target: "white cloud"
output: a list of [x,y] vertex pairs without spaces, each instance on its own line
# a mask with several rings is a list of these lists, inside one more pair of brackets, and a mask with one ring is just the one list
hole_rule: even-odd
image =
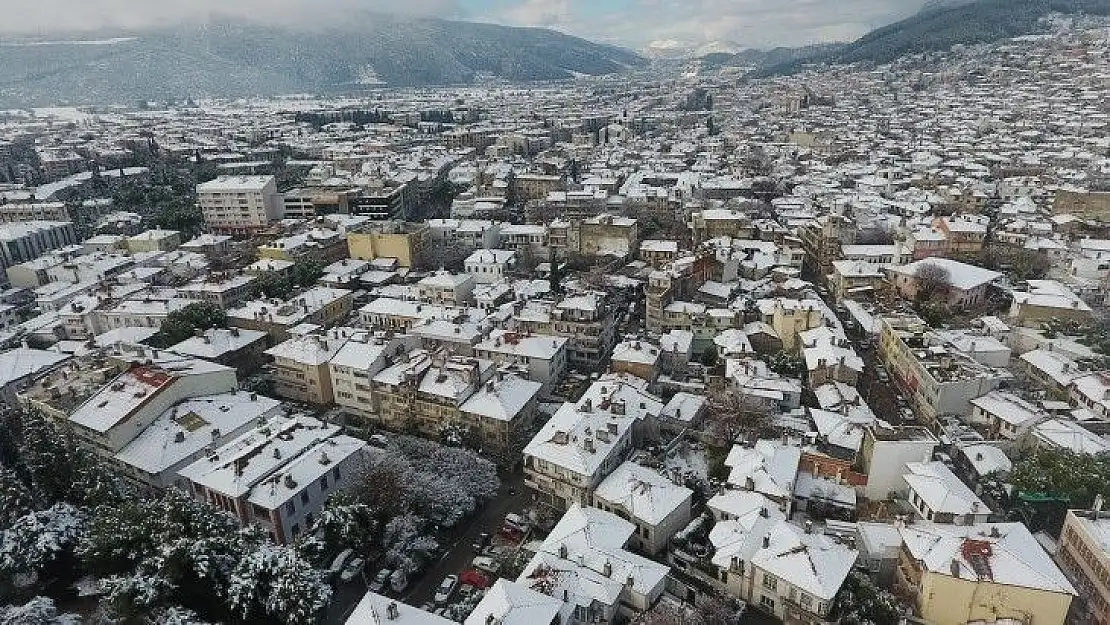
[[0,31],[44,34],[69,31],[85,31],[106,28],[135,28],[202,20],[214,15],[231,16],[269,23],[304,23],[341,22],[344,14],[351,11],[375,11],[413,15],[457,16],[461,14],[455,0],[312,0],[35,0],[31,2],[20,0],[0,0],[0,13],[4,16],[0,26]]
[[908,16],[920,9],[925,0],[629,0],[629,8],[608,13],[590,9],[589,0],[523,0],[502,7],[499,11],[480,17],[507,24],[550,26],[584,37],[644,49],[654,42],[674,42],[671,47],[685,46],[696,47],[712,42],[731,42],[748,47],[768,47],[854,39],[875,28]]

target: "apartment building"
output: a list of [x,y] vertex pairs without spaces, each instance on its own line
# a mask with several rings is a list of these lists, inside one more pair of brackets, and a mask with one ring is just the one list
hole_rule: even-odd
[[475,251],[464,260],[465,273],[472,277],[477,284],[490,284],[507,279],[510,273],[516,266],[516,252],[508,250],[479,249]]
[[951,471],[946,465],[939,461],[906,463],[903,479],[908,488],[907,498],[918,518],[941,524],[970,525],[985,523],[992,512],[984,502]]
[[728,513],[714,524],[709,534],[709,541],[715,549],[711,562],[715,569],[714,584],[725,589],[729,595],[746,602],[751,607],[784,622],[811,625],[823,624],[833,601],[859,556],[857,550],[825,534],[813,532],[811,522],[804,527],[788,523],[780,511],[765,504],[738,509],[731,505]]
[[220,176],[214,180],[197,185],[198,204],[203,214],[206,225],[213,232],[227,234],[247,234],[260,231],[281,218],[282,202],[274,176]]
[[911,598],[916,616],[929,623],[1065,623],[1070,604],[1076,592],[1068,580],[1025,526],[1020,523],[989,523],[970,525],[947,525],[920,522],[899,527],[902,541],[895,576],[895,590]]
[[324,287],[314,287],[286,301],[276,300],[251,300],[239,307],[227,311],[228,324],[236,327],[267,332],[275,343],[290,338],[290,329],[304,323],[329,328],[347,319],[351,312],[355,293],[349,290]]
[[398,221],[389,221],[376,226],[368,232],[348,233],[347,238],[349,258],[371,261],[377,259],[395,259],[401,267],[411,268],[421,263],[429,238],[429,227],[424,224],[414,224]]
[[1065,519],[1055,560],[1077,591],[1076,605],[1079,622],[1104,623],[1110,621],[1110,548],[1106,539],[1110,534],[1110,519],[1096,507],[1094,510],[1069,510]]
[[135,366],[114,377],[109,384],[90,396],[69,414],[67,421],[74,431],[79,441],[108,458],[113,457],[151,425],[162,414],[184,400],[200,396],[235,392],[239,387],[234,369],[202,360],[181,357],[177,359],[168,359],[155,364]]
[[417,284],[418,296],[421,301],[431,304],[446,306],[462,306],[470,303],[476,282],[474,276],[467,274],[455,274],[445,271],[439,271],[422,279]]
[[565,297],[556,304],[551,311],[551,320],[550,329],[552,333],[569,339],[568,352],[568,360],[571,365],[589,370],[597,370],[611,353],[616,340],[616,318],[608,293],[595,291]]
[[931,423],[943,415],[969,416],[972,411],[971,400],[997,389],[1003,380],[1010,378],[1008,372],[983,365],[951,347],[918,318],[912,317],[884,317],[880,321],[879,357],[913,405],[919,418]]
[[524,449],[525,484],[534,491],[538,501],[558,509],[567,509],[571,504],[588,505],[593,492],[605,477],[624,461],[634,448],[634,442],[642,436],[642,431],[661,414],[665,404],[630,383],[627,376],[602,379],[594,383],[576,404],[564,403]]
[[393,337],[380,333],[356,333],[342,345],[328,363],[335,403],[362,423],[372,422],[378,415],[377,400],[373,388],[373,378],[384,369],[405,358],[408,353],[418,347],[419,340],[402,335]]
[[320,405],[328,405],[334,402],[334,393],[329,364],[343,345],[359,331],[348,328],[335,328],[323,334],[310,334],[292,337],[267,350],[266,354],[273,358],[273,371],[270,376],[274,384],[274,390],[279,396],[296,401]]
[[181,232],[173,230],[152,229],[127,238],[126,249],[133,254],[148,252],[167,252],[175,250],[182,244]]
[[36,259],[53,250],[80,244],[79,239],[71,222],[51,221],[25,221],[21,222],[0,224],[0,265],[5,271],[4,279],[8,280],[7,269],[15,265]]
[[178,473],[193,496],[236,516],[242,525],[254,524],[264,529],[277,544],[289,544],[311,526],[330,495],[342,489],[356,476],[367,448],[366,442],[340,434],[340,428],[306,416],[277,416],[259,425],[181,469]]
[[233,327],[228,329],[210,328],[173,346],[168,350],[174,353],[202,359],[235,368],[241,377],[247,377],[267,360],[265,353],[269,336],[264,332]]
[[257,280],[256,276],[247,274],[237,275],[228,275],[210,274],[208,277],[190,282],[178,287],[178,291],[181,296],[187,299],[213,304],[223,310],[227,310],[241,306],[255,296]]
[[918,426],[888,426],[880,421],[863,427],[864,433],[858,456],[861,471],[869,477],[862,493],[870,500],[879,500],[887,498],[890,494],[902,491],[906,486],[903,477],[907,464],[928,462],[932,459],[934,451],[940,444],[936,436],[927,428]]
[[632,553],[628,546],[636,531],[636,525],[604,510],[572,504],[544,541],[518,578],[516,583],[563,601],[558,621],[566,625],[584,625],[588,623],[609,623],[632,619],[653,606],[663,593],[669,567]]
[[593,495],[593,506],[614,514],[633,523],[637,527],[629,544],[639,552],[653,556],[665,550],[671,537],[691,521],[691,503],[693,491],[664,477],[654,470],[626,460],[599,484]]
[[174,486],[185,488],[186,484],[177,472],[212,450],[257,426],[260,420],[267,420],[280,414],[280,401],[244,391],[200,396],[186,399],[163,412],[135,438],[114,455],[111,461],[119,474],[145,492],[152,493]]
[[510,365],[519,368],[529,379],[543,384],[543,392],[547,393],[564,376],[568,363],[567,346],[570,340],[560,336],[522,333],[501,329],[493,329],[485,340],[474,346],[474,356],[492,361],[500,365]]

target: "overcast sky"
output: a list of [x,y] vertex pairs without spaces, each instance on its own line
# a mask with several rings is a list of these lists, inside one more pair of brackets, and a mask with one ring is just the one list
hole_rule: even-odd
[[58,32],[115,27],[130,28],[202,19],[215,12],[284,23],[341,16],[344,11],[357,8],[519,25],[551,27],[571,34],[639,49],[655,46],[697,46],[717,40],[754,48],[853,39],[872,29],[917,12],[925,0],[188,0],[0,0],[0,29],[45,35]]

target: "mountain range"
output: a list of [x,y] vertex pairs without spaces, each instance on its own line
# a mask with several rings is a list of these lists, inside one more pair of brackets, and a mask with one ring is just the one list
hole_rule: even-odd
[[933,0],[916,15],[873,31],[853,42],[811,55],[803,55],[778,63],[769,63],[758,67],[752,77],[793,73],[808,64],[845,64],[859,62],[878,64],[887,63],[907,54],[947,50],[958,44],[969,45],[996,41],[1012,37],[1036,33],[1041,29],[1041,19],[1052,13],[1110,15],[1110,2],[1105,0]]
[[140,100],[213,96],[234,97],[311,92],[348,92],[373,85],[406,86],[464,84],[482,78],[516,81],[566,80],[577,75],[604,75],[647,63],[640,55],[621,48],[591,42],[547,29],[521,28],[427,18],[403,18],[380,14],[351,15],[343,25],[324,28],[295,28],[248,23],[228,19],[200,25],[122,33],[115,32],[55,41],[0,40],[0,107],[32,106],[63,103],[133,103]]

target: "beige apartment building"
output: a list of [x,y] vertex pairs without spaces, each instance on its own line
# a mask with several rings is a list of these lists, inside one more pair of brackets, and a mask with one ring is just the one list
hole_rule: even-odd
[[1110,623],[1110,552],[1107,539],[1110,534],[1110,517],[1098,511],[1071,510],[1067,513],[1055,559],[1079,593],[1077,609],[1082,623]]
[[349,256],[354,259],[370,261],[381,258],[394,258],[400,266],[410,268],[419,264],[423,259],[423,253],[428,241],[430,230],[426,225],[395,221],[385,223],[375,231],[360,233],[350,233],[347,238]]

